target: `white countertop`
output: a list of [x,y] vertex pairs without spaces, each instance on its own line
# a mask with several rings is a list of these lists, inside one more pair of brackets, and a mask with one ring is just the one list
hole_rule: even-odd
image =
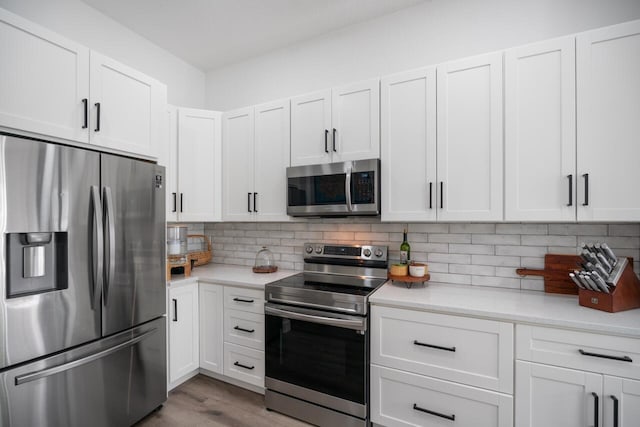
[[527,291],[436,283],[415,284],[409,289],[402,283],[393,283],[389,281],[370,296],[370,304],[431,311],[491,319],[585,330],[603,333],[630,336],[640,338],[640,308],[616,313],[609,313],[580,306],[576,296],[545,293],[536,291]]
[[263,289],[266,284],[285,278],[300,272],[289,270],[279,270],[273,273],[253,273],[252,268],[250,267],[214,264],[210,264],[193,268],[190,277],[186,277],[182,275],[173,275],[171,281],[168,281],[168,286],[175,286],[197,280],[207,282],[219,284],[240,286],[252,288]]

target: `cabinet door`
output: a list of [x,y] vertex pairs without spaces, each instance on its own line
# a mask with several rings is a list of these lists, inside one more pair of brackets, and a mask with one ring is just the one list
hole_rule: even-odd
[[379,94],[379,80],[375,79],[332,89],[332,105],[331,109],[332,115],[331,144],[332,162],[376,158],[380,158],[380,146],[379,125],[380,121],[379,108],[380,103]]
[[88,123],[85,119],[84,99],[88,104],[89,92],[89,49],[66,39],[0,8],[0,92],[0,126],[15,129],[87,143],[89,139]]
[[[515,427],[547,427],[551,426],[578,427],[602,425],[602,399],[600,398],[602,389],[602,375],[587,372],[555,367],[516,360],[515,422]],[[594,420],[597,413],[598,421]]]
[[260,220],[265,221],[288,221],[290,217],[286,215],[287,194],[286,168],[290,163],[290,103],[288,99],[255,107],[255,138],[254,142],[255,152],[254,163],[255,167],[254,190],[257,194],[256,203],[254,207]]
[[637,426],[640,421],[640,381],[616,377],[604,376],[604,388],[602,398],[604,401],[604,411],[603,415],[604,421],[604,427],[628,427]]
[[223,286],[214,284],[200,283],[199,286],[200,334],[200,367],[210,371],[222,374],[223,370]]
[[157,156],[161,139],[162,125],[166,103],[166,86],[151,78],[112,59],[92,51],[90,55],[90,88],[91,94],[90,109],[92,118],[90,142],[96,145],[122,151],[153,157]]
[[178,203],[179,217],[180,221],[221,221],[221,171],[222,165],[221,156],[221,113],[212,111],[180,108],[178,114],[178,184],[179,192]]
[[198,286],[196,282],[185,286],[170,289],[169,294],[169,379],[171,383],[199,368],[199,333]]
[[438,149],[438,219],[448,221],[493,221],[502,220],[503,200],[502,79],[502,53],[495,53],[440,65],[437,70],[438,88]]
[[178,161],[178,112],[177,107],[168,105],[166,109],[165,124],[164,128],[167,134],[164,137],[162,155],[158,157],[158,164],[166,167],[165,176],[166,204],[166,222],[174,222],[178,220],[178,181],[177,177]]
[[575,185],[577,179],[575,175],[576,154],[575,129],[575,37],[566,37],[508,50],[505,54],[505,219],[511,221],[575,221],[576,209]]
[[257,196],[254,192],[254,116],[253,106],[223,114],[223,145],[224,209],[223,220],[228,221],[254,221],[255,206],[254,197],[257,202]]
[[435,68],[425,68],[383,78],[381,82],[381,147],[382,205],[381,220],[386,221],[423,221],[436,219],[435,193],[436,173],[436,73]]
[[330,133],[331,121],[331,90],[327,90],[291,98],[291,166],[327,163],[331,161],[332,142]]
[[638,190],[640,149],[638,138],[640,134],[640,47],[640,20],[580,34],[577,38],[577,84],[578,106],[577,110],[578,194],[578,221],[640,221],[640,194]]

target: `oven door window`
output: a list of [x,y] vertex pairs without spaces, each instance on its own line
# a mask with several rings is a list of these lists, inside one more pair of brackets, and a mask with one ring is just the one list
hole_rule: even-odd
[[283,318],[266,314],[266,376],[340,398],[364,404],[365,400],[366,354],[366,336],[354,330]]

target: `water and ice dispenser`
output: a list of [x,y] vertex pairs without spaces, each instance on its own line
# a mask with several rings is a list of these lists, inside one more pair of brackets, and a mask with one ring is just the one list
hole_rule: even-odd
[[68,285],[67,256],[67,232],[36,232],[32,233],[7,233],[7,298],[11,298],[62,289],[66,289]]

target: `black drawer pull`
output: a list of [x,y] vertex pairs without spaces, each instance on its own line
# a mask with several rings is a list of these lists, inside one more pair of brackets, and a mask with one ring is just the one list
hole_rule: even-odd
[[244,365],[236,361],[235,363],[234,361],[234,366],[236,366],[250,370],[252,370],[256,367],[254,366],[250,366]]
[[235,326],[234,329],[237,330],[249,333],[254,333],[255,331],[255,329],[245,329],[241,327],[237,326]]
[[252,303],[255,301],[252,299],[248,299],[236,298],[238,297],[234,298],[233,297],[233,301],[247,303]]
[[578,350],[581,355],[595,357],[621,361],[628,362],[633,362],[633,360],[628,356],[616,356],[587,352],[581,349]]
[[447,419],[451,421],[455,421],[455,414],[449,415],[443,414],[433,411],[419,407],[418,405],[414,403],[413,405],[413,409],[422,412],[439,417]]
[[447,351],[454,352],[456,351],[456,347],[446,347],[435,345],[420,342],[416,340],[413,341],[414,345],[422,346]]
[[172,320],[175,322],[179,321],[178,320],[177,309],[177,299],[172,299],[174,307],[174,315]]

